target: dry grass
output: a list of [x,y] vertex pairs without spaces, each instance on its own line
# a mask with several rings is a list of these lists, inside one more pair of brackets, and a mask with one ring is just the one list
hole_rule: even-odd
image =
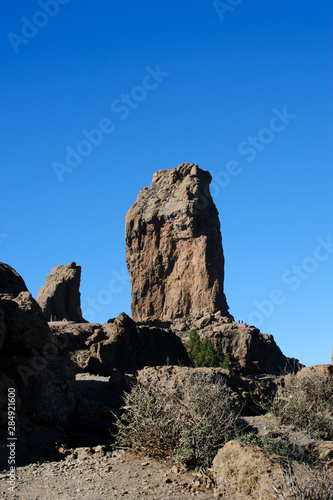
[[294,470],[290,463],[284,475],[285,480],[282,488],[278,489],[275,485],[271,485],[267,493],[275,500],[333,500],[333,474],[331,470],[324,469],[318,470],[305,466],[300,470]]
[[307,370],[303,370],[296,375],[288,375],[285,379],[285,386],[279,388],[276,398],[273,402],[272,409],[273,413],[277,416],[282,424],[291,424],[297,428],[309,430],[314,436],[322,439],[333,440],[333,378],[324,377],[316,371]]
[[226,385],[221,382],[217,384],[208,384],[198,377],[189,376],[185,378],[181,386],[176,388],[167,388],[159,382],[154,383],[148,382],[142,385],[135,385],[125,399],[125,413],[118,419],[117,426],[118,430],[117,439],[118,445],[128,447],[156,458],[172,458],[187,466],[210,465],[218,449],[233,435],[237,416],[232,407],[231,400]]
[[80,368],[84,368],[85,367],[90,356],[90,352],[87,348],[86,350],[78,350],[71,353],[70,354],[70,359],[76,363]]

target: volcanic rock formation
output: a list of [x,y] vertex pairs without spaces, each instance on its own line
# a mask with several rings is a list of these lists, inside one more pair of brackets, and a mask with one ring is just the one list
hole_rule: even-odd
[[228,316],[228,305],[223,291],[224,273],[224,258],[218,213],[209,191],[211,175],[194,164],[184,163],[173,169],[157,171],[154,175],[150,186],[141,190],[135,203],[126,214],[126,260],[131,279],[132,296],[131,313],[134,321],[144,321],[153,319],[170,320],[185,316],[197,317],[220,310],[223,316]]
[[79,354],[75,360],[82,370],[98,375],[110,376],[116,371],[128,373],[141,369],[145,366],[177,365],[186,366],[191,366],[186,350],[179,337],[168,328],[156,325],[142,324],[137,324],[128,316],[124,313],[120,313],[117,318],[106,324],[95,324],[91,323],[79,324],[72,322],[62,322],[50,323],[51,332],[56,336],[59,344],[66,346],[63,352],[67,354],[75,352]]
[[[72,420],[76,403],[75,364],[67,357],[62,356],[61,348],[57,347],[56,340],[51,333],[47,322],[39,306],[29,292],[23,280],[13,268],[6,264],[0,262],[0,465],[4,459],[8,466],[8,449],[6,444],[8,435],[8,390],[15,392],[17,434],[20,435],[21,444],[17,452],[17,460],[24,455],[23,434],[37,429],[38,425],[68,425]],[[34,443],[38,442],[35,436]]]
[[71,262],[70,264],[57,266],[51,270],[51,274],[47,276],[45,285],[41,287],[36,300],[40,306],[47,321],[50,321],[51,316],[59,320],[65,319],[77,322],[84,322],[82,315],[80,303],[80,294],[79,290],[80,286],[81,271],[81,267],[77,266],[75,262]]
[[272,335],[260,332],[255,326],[241,323],[237,323],[229,318],[223,317],[219,311],[218,313],[207,315],[197,320],[190,318],[184,318],[175,320],[170,327],[181,339],[184,344],[188,345],[190,332],[194,327],[202,341],[208,337],[216,348],[219,344],[224,356],[230,361],[230,365],[235,372],[250,376],[264,374],[281,375],[288,372],[295,373],[303,367],[297,359],[287,357],[281,352]]

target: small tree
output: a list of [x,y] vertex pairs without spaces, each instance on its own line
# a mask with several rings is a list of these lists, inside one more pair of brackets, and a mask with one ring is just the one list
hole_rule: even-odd
[[199,336],[197,332],[197,330],[191,330],[189,338],[188,348],[188,352],[189,358],[194,367],[200,366],[197,363],[197,358],[199,357],[201,349],[201,341]]
[[200,354],[200,365],[198,366],[213,367],[218,367],[219,365],[219,361],[217,352],[214,349],[213,345],[211,341],[208,337],[206,337],[203,342]]
[[190,333],[188,345],[188,354],[191,362],[194,367],[221,367],[229,370],[231,374],[234,374],[229,358],[223,354],[222,342],[218,342],[215,349],[211,339],[206,336],[202,342],[196,330],[192,330]]
[[226,355],[223,360],[221,364],[221,367],[225,369],[229,370],[229,371],[231,375],[235,375],[235,373],[233,369],[228,355]]

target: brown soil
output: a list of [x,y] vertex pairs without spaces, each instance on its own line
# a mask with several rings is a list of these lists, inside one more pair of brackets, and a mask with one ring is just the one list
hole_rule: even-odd
[[0,492],[1,498],[14,500],[19,499],[29,500],[78,499],[87,499],[91,500],[124,498],[130,500],[142,499],[185,500],[191,498],[196,498],[202,500],[211,500],[219,496],[213,489],[210,481],[206,474],[200,471],[192,472],[180,471],[176,465],[158,462],[125,451],[106,451],[105,447],[100,446],[93,449],[81,448],[67,450],[68,454],[63,460],[55,462],[45,462],[17,468],[15,492],[8,491],[9,484],[7,471],[0,472]]

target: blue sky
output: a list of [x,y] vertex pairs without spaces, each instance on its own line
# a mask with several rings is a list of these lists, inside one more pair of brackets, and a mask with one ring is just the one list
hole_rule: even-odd
[[332,323],[333,275],[332,182],[332,78],[333,6],[330,0],[322,0],[318,5],[306,0],[230,0],[216,2],[203,0],[121,1],[83,0],[15,0],[4,2],[0,18],[1,94],[1,193],[0,260],[13,266],[22,276],[35,297],[52,267],[73,261],[82,266],[81,294],[83,312],[88,320],[103,322],[123,311],[130,313],[130,285],[125,263],[124,217],[140,190],[151,183],[153,172],[185,162],[193,162],[213,173],[212,193],[220,215],[225,258],[225,291],[234,319],[256,324],[264,332],[271,333],[285,354],[296,357],[306,364],[329,363],[333,346]]

